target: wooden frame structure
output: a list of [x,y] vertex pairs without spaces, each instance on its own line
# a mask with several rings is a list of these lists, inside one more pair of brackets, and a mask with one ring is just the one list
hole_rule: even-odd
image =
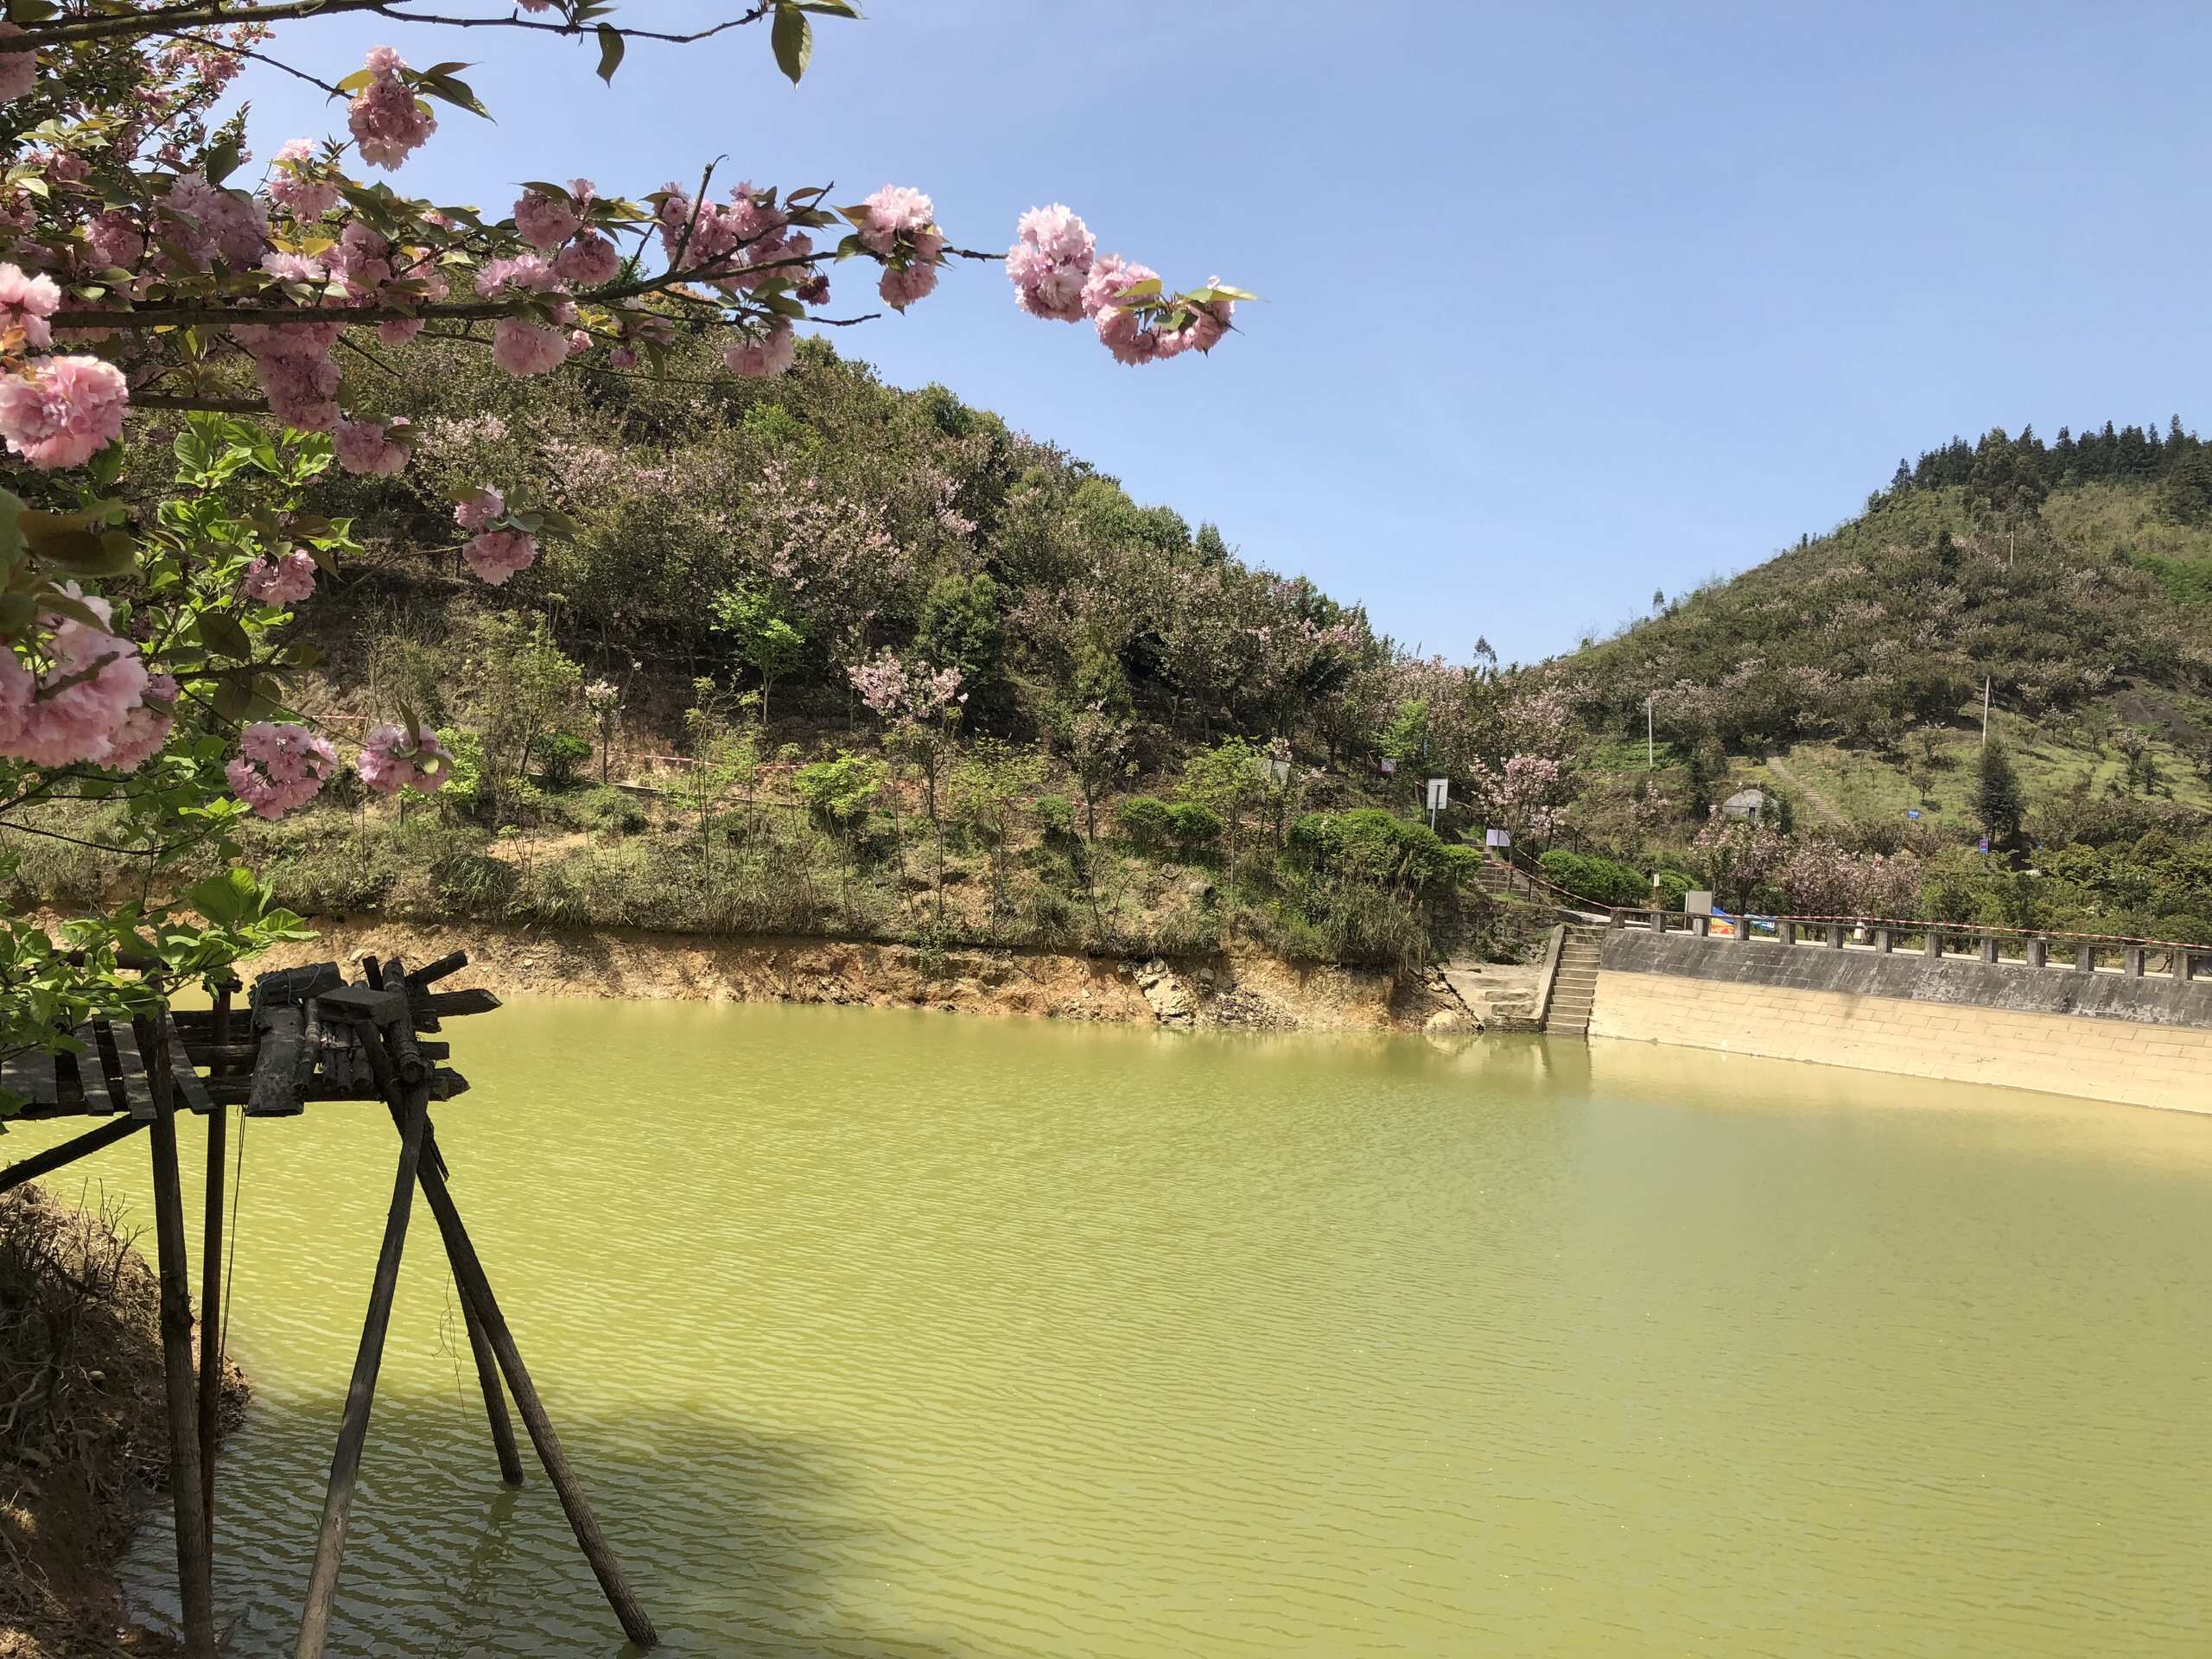
[[[218,991],[212,1012],[162,1009],[150,1019],[91,1021],[72,1033],[83,1046],[76,1054],[28,1053],[8,1062],[0,1083],[29,1100],[23,1119],[85,1116],[109,1119],[64,1144],[0,1170],[1,1193],[146,1129],[149,1134],[182,1631],[187,1659],[213,1659],[213,1474],[222,1354],[211,1351],[220,1304],[227,1108],[236,1103],[248,1117],[297,1116],[312,1100],[381,1100],[400,1137],[394,1186],[332,1463],[295,1659],[321,1659],[327,1643],[347,1527],[415,1193],[418,1186],[430,1209],[454,1276],[502,1481],[519,1486],[525,1478],[506,1403],[509,1393],[574,1533],[627,1638],[642,1649],[657,1646],[657,1634],[601,1529],[532,1382],[451,1192],[428,1108],[467,1090],[466,1079],[442,1065],[450,1045],[420,1036],[440,1030],[442,1019],[498,1008],[488,991],[437,992],[429,988],[467,963],[458,951],[420,969],[366,957],[362,979],[350,984],[335,962],[261,975],[253,984],[244,1033],[236,1030],[231,987]],[[175,1115],[181,1106],[209,1119],[200,1350],[196,1364]]]

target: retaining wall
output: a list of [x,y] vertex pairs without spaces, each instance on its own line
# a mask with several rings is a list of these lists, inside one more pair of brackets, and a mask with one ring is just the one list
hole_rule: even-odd
[[1948,1080],[1979,1082],[2173,1109],[2212,1111],[2212,984],[1981,962],[1613,930],[1605,936],[1590,1035],[1691,1046]]

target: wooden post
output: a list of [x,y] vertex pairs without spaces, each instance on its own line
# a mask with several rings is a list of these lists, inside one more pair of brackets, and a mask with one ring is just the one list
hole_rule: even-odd
[[124,1116],[112,1118],[107,1122],[63,1144],[21,1160],[0,1171],[0,1194],[108,1147],[149,1126],[145,1120]]
[[[402,1109],[401,1149],[385,1229],[330,1474],[295,1659],[321,1659],[327,1641],[341,1557],[383,1352],[427,1123],[428,1085],[423,1084],[406,1090]],[[364,1021],[356,1027],[359,1041],[374,1053],[383,1053],[374,1026]]]
[[500,1376],[498,1361],[473,1299],[463,1290],[460,1298],[467,1336],[476,1368],[503,1483],[512,1488],[524,1484],[524,1475]]
[[[216,1447],[219,1434],[223,1362],[219,1344],[228,1118],[228,1104],[219,1104],[207,1115],[207,1130],[206,1193],[203,1211],[202,1281],[200,1337],[198,1420],[203,1514],[213,1547]],[[217,1044],[226,1045],[230,1039],[230,989],[226,985],[215,993],[212,1036]]]
[[628,1583],[593,1513],[535,1389],[439,1167],[433,1138],[426,1135],[434,1154],[421,1162],[417,1173],[465,1297],[472,1300],[550,1482],[554,1486],[578,1541],[626,1637],[641,1649],[658,1646],[658,1632]]
[[172,1085],[168,1067],[165,1009],[155,1016],[149,1081],[154,1106],[151,1135],[162,1336],[170,1450],[169,1475],[175,1516],[181,1621],[187,1659],[215,1659],[211,1553],[202,1498],[193,1354],[193,1325]]

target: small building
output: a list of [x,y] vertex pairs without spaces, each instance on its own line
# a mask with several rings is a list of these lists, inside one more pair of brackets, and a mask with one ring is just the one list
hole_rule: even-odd
[[1756,788],[1748,788],[1732,794],[1722,803],[1720,811],[1726,817],[1761,821],[1775,813],[1777,804],[1774,798]]

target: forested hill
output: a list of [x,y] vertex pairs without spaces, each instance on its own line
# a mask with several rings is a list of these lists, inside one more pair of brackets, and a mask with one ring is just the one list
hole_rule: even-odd
[[1661,734],[1745,753],[1819,738],[1895,754],[1915,726],[1955,722],[1989,681],[1995,706],[2034,721],[2070,716],[2129,691],[2178,746],[2203,738],[2194,701],[2212,685],[2212,635],[2203,602],[2212,596],[2212,451],[2176,420],[2168,432],[2128,427],[2044,442],[2030,431],[1955,441],[1904,465],[1858,518],[1735,577],[1707,586],[1555,664],[1585,694],[1584,708],[1599,728],[1641,728],[1648,696]]

